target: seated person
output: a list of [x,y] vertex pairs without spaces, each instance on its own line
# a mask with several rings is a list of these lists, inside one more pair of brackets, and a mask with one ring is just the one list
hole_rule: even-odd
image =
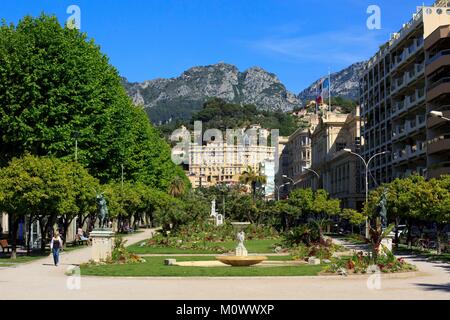
[[85,234],[83,230],[81,229],[83,228],[78,228],[77,235],[77,236],[80,242],[81,241],[89,241],[89,238],[85,237]]

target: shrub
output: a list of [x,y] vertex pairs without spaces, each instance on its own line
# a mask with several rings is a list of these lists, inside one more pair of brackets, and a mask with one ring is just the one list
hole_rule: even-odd
[[302,243],[294,245],[291,249],[290,252],[290,253],[294,260],[304,260],[310,256],[310,248],[304,244]]
[[294,228],[284,235],[283,243],[288,247],[292,247],[301,243],[310,246],[311,244],[320,243],[320,234],[319,230],[316,225],[312,224],[305,224]]
[[126,248],[125,246],[126,240],[125,240],[121,237],[116,237],[114,240],[114,248],[112,252],[111,259],[106,263],[115,264],[123,264],[138,263],[145,262],[145,260],[139,257],[139,256],[129,252]]

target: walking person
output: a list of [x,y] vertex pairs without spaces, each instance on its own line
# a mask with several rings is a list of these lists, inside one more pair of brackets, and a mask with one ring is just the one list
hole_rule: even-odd
[[59,262],[59,254],[61,249],[63,245],[63,243],[58,231],[56,231],[53,236],[50,244],[50,248],[52,252],[55,266],[58,266]]

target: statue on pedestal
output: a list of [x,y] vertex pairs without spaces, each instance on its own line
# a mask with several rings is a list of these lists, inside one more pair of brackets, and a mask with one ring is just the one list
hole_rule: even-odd
[[237,235],[238,245],[236,249],[236,256],[248,256],[248,252],[244,245],[245,238],[245,234],[244,231],[240,231]]
[[97,217],[99,220],[99,228],[102,229],[108,226],[109,215],[107,205],[107,203],[103,193],[97,195],[97,204],[98,212]]
[[381,220],[381,224],[382,230],[386,229],[388,225],[386,224],[388,223],[387,216],[387,196],[388,190],[385,188],[382,193],[380,201],[378,205],[379,210],[378,211],[379,216]]
[[216,207],[216,200],[214,200],[216,199],[212,200],[211,205],[211,217],[215,217],[217,216]]

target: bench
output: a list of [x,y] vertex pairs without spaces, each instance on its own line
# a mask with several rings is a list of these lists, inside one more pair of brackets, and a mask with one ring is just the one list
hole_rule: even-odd
[[77,234],[75,241],[76,244],[79,245],[85,245],[89,246],[90,245],[90,241],[89,239],[81,240],[81,239]]
[[0,246],[2,247],[3,253],[5,253],[5,249],[7,253],[12,251],[12,246],[8,244],[8,241],[6,240],[0,240]]

